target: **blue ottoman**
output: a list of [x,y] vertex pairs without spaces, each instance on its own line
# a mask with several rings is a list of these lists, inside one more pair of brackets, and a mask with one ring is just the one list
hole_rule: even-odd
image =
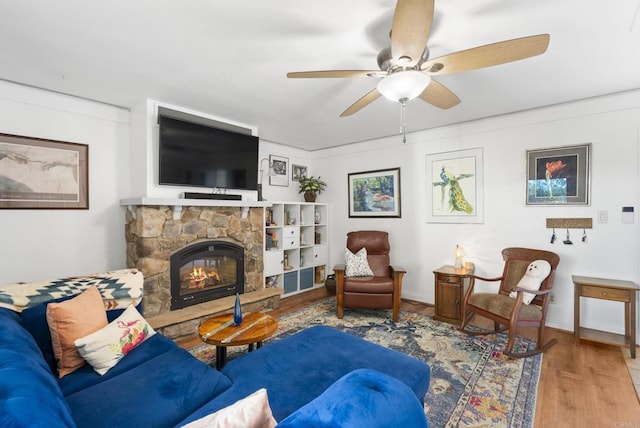
[[319,396],[340,378],[357,369],[371,369],[395,378],[403,383],[411,390],[417,401],[421,403],[429,387],[430,369],[426,363],[404,354],[384,347],[327,326],[314,326],[286,338],[270,343],[259,349],[229,362],[221,371],[232,380],[232,386],[183,422],[184,423],[197,419],[236,402],[261,388],[267,388],[270,406],[275,420],[281,421]]

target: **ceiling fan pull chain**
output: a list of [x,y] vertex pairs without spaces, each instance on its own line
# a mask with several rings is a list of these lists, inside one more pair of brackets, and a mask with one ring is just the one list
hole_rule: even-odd
[[407,99],[405,98],[400,100],[401,106],[401,132],[403,135],[403,143],[406,143],[406,105]]

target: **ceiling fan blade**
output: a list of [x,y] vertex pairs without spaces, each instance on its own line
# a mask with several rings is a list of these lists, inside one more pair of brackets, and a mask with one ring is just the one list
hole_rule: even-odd
[[374,89],[369,92],[362,97],[344,111],[340,116],[341,117],[351,116],[352,115],[368,105],[380,97],[381,95],[375,87]]
[[547,50],[550,38],[549,34],[538,35],[519,38],[495,43],[481,46],[453,53],[429,60],[421,65],[421,69],[431,74],[446,74],[472,70],[501,64],[519,60],[542,54]]
[[391,34],[391,49],[393,58],[395,65],[400,65],[409,67],[414,66],[418,63],[425,49],[433,21],[434,11],[434,0],[398,0],[393,19]]
[[339,78],[362,77],[382,77],[388,73],[377,70],[328,70],[326,71],[314,71],[292,72],[287,73],[287,78]]
[[449,89],[440,83],[432,79],[430,83],[427,87],[420,95],[419,98],[426,102],[442,109],[448,109],[460,103],[460,99]]

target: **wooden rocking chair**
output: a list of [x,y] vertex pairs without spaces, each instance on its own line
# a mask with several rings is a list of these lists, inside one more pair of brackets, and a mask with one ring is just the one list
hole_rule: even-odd
[[[507,347],[504,353],[509,356],[517,358],[528,357],[545,351],[556,343],[555,338],[544,344],[545,322],[556,268],[559,262],[559,256],[553,252],[523,248],[506,248],[501,252],[505,263],[502,276],[495,278],[485,278],[474,275],[470,275],[470,284],[464,298],[462,320],[459,330],[473,335],[496,333],[508,330],[508,340]],[[542,282],[539,291],[533,291],[515,287],[524,275],[529,264],[535,260],[546,260],[551,266],[551,272]],[[534,327],[538,329],[537,349],[523,353],[513,352],[516,334],[519,327]],[[487,331],[477,331],[466,328],[468,324],[475,313],[494,321],[495,330]],[[474,293],[474,287],[477,280],[486,281],[500,281],[499,293]],[[536,298],[528,305],[523,303],[524,292],[534,294]],[[509,295],[511,291],[517,291],[517,297],[512,299]]]

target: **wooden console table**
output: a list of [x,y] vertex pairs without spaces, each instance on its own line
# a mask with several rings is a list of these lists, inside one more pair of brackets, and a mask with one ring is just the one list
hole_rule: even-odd
[[[577,345],[582,340],[587,340],[621,346],[629,346],[631,357],[636,359],[636,293],[639,289],[638,285],[630,281],[588,277],[573,275],[572,279],[574,283],[574,336]],[[580,327],[580,296],[625,303],[625,332],[624,336],[617,334],[590,329]]]

